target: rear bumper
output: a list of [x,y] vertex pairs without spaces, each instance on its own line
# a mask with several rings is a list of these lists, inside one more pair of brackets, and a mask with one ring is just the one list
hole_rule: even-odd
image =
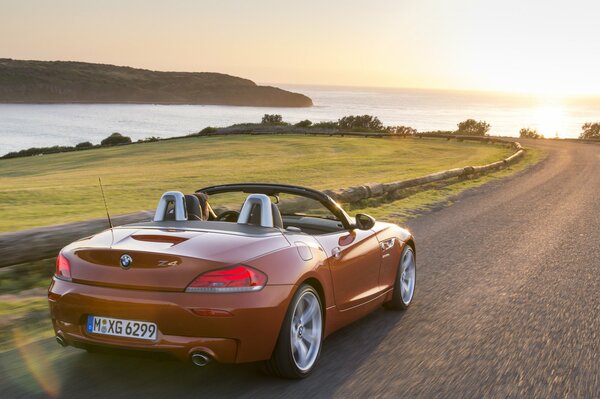
[[[291,285],[268,286],[258,292],[223,294],[206,294],[175,292],[160,292],[111,288],[85,285],[54,279],[50,287],[48,296],[51,315],[55,332],[71,345],[89,344],[131,349],[165,352],[172,354],[183,360],[188,359],[193,352],[206,352],[218,362],[229,363],[238,363],[263,360],[270,358],[278,337],[282,322],[295,287]],[[151,341],[87,333],[85,328],[88,315],[154,322],[158,327],[157,340]],[[224,316],[198,316],[192,309],[208,309],[229,312]]]

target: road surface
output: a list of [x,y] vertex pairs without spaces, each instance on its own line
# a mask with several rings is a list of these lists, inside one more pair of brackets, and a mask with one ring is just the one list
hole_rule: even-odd
[[286,398],[309,397],[462,397],[599,397],[600,388],[600,145],[547,141],[526,143],[546,148],[549,153],[547,160],[528,171],[462,194],[454,205],[413,219],[408,224],[418,241],[418,283],[414,304],[407,312],[399,313],[382,309],[331,336],[326,341],[318,368],[310,378],[300,381],[277,380],[262,375],[254,365],[213,365],[200,369],[169,360],[88,353],[71,348],[61,349],[52,340],[1,355],[0,395],[4,398],[56,396],[86,398],[282,397]]

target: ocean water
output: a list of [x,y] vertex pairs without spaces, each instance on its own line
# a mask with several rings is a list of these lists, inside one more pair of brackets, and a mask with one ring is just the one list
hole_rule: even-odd
[[0,104],[0,155],[25,148],[58,145],[73,145],[88,140],[95,144],[115,131],[130,136],[135,140],[152,136],[165,137],[179,136],[197,132],[207,126],[224,126],[245,122],[259,122],[264,113],[281,114],[285,121],[294,123],[307,118],[314,122],[333,120],[352,114],[371,114],[379,117],[384,124],[411,126],[419,131],[440,130],[455,130],[457,123],[468,118],[486,121],[491,124],[491,135],[517,136],[521,127],[532,127],[549,137],[573,138],[578,136],[584,123],[600,121],[600,98],[564,99],[467,92],[428,90],[281,85],[280,87],[305,94],[313,99],[314,106],[310,108],[280,108],[180,105],[90,104]]

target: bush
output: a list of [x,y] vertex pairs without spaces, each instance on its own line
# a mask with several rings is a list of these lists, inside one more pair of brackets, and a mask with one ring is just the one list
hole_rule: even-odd
[[582,127],[582,132],[579,137],[579,139],[600,139],[600,123],[595,123],[587,122],[589,123],[585,123]]
[[307,128],[311,127],[312,123],[312,121],[308,120],[303,120],[293,125],[296,127],[303,128]]
[[468,119],[462,122],[457,125],[458,129],[456,133],[460,135],[481,136],[486,136],[490,128],[490,126],[487,122],[483,121],[476,121],[473,119]]
[[142,139],[140,139],[136,142],[140,143],[149,142],[156,142],[161,140],[161,138],[159,137],[153,136]]
[[214,127],[209,127],[211,126],[207,127],[206,127],[199,132],[200,135],[205,134],[210,134],[216,132],[218,129]]
[[31,156],[50,154],[73,151],[76,149],[71,146],[53,146],[51,147],[33,147],[16,152],[12,152],[8,153],[0,158],[13,158]]
[[120,133],[116,132],[110,135],[110,136],[106,138],[101,141],[101,146],[107,146],[123,144],[128,144],[132,142],[130,137],[121,135]]
[[519,137],[522,138],[541,139],[545,137],[543,135],[538,133],[537,130],[528,128],[522,128],[519,133]]
[[330,121],[326,121],[322,122],[319,122],[312,125],[313,128],[330,129],[337,129],[340,127],[339,126],[338,122]]
[[93,147],[93,144],[91,142],[87,141],[86,142],[82,142],[77,144],[77,145],[74,147],[78,149],[89,148]]
[[264,115],[261,121],[261,124],[272,125],[280,125],[284,124],[283,119],[282,121],[282,116],[278,114],[264,114]]
[[391,126],[386,129],[389,133],[393,135],[404,136],[409,136],[413,135],[417,133],[417,130],[411,127],[403,126]]
[[383,131],[383,125],[380,120],[376,117],[369,115],[355,115],[357,116],[352,115],[346,116],[338,120],[338,125],[340,129],[358,130],[379,131]]

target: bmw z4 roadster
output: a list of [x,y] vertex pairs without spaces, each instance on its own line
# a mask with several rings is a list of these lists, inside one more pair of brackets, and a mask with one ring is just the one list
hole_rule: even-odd
[[116,227],[72,243],[61,250],[48,296],[53,325],[58,343],[91,350],[101,347],[167,352],[202,367],[210,362],[236,363],[264,361],[267,370],[278,377],[301,378],[310,374],[319,358],[324,337],[383,305],[389,309],[404,310],[411,304],[415,288],[416,274],[415,241],[409,232],[393,224],[378,222],[364,213],[352,218],[324,192],[290,185],[252,183],[223,185],[204,188],[189,196],[176,191],[162,194],[153,221]]

